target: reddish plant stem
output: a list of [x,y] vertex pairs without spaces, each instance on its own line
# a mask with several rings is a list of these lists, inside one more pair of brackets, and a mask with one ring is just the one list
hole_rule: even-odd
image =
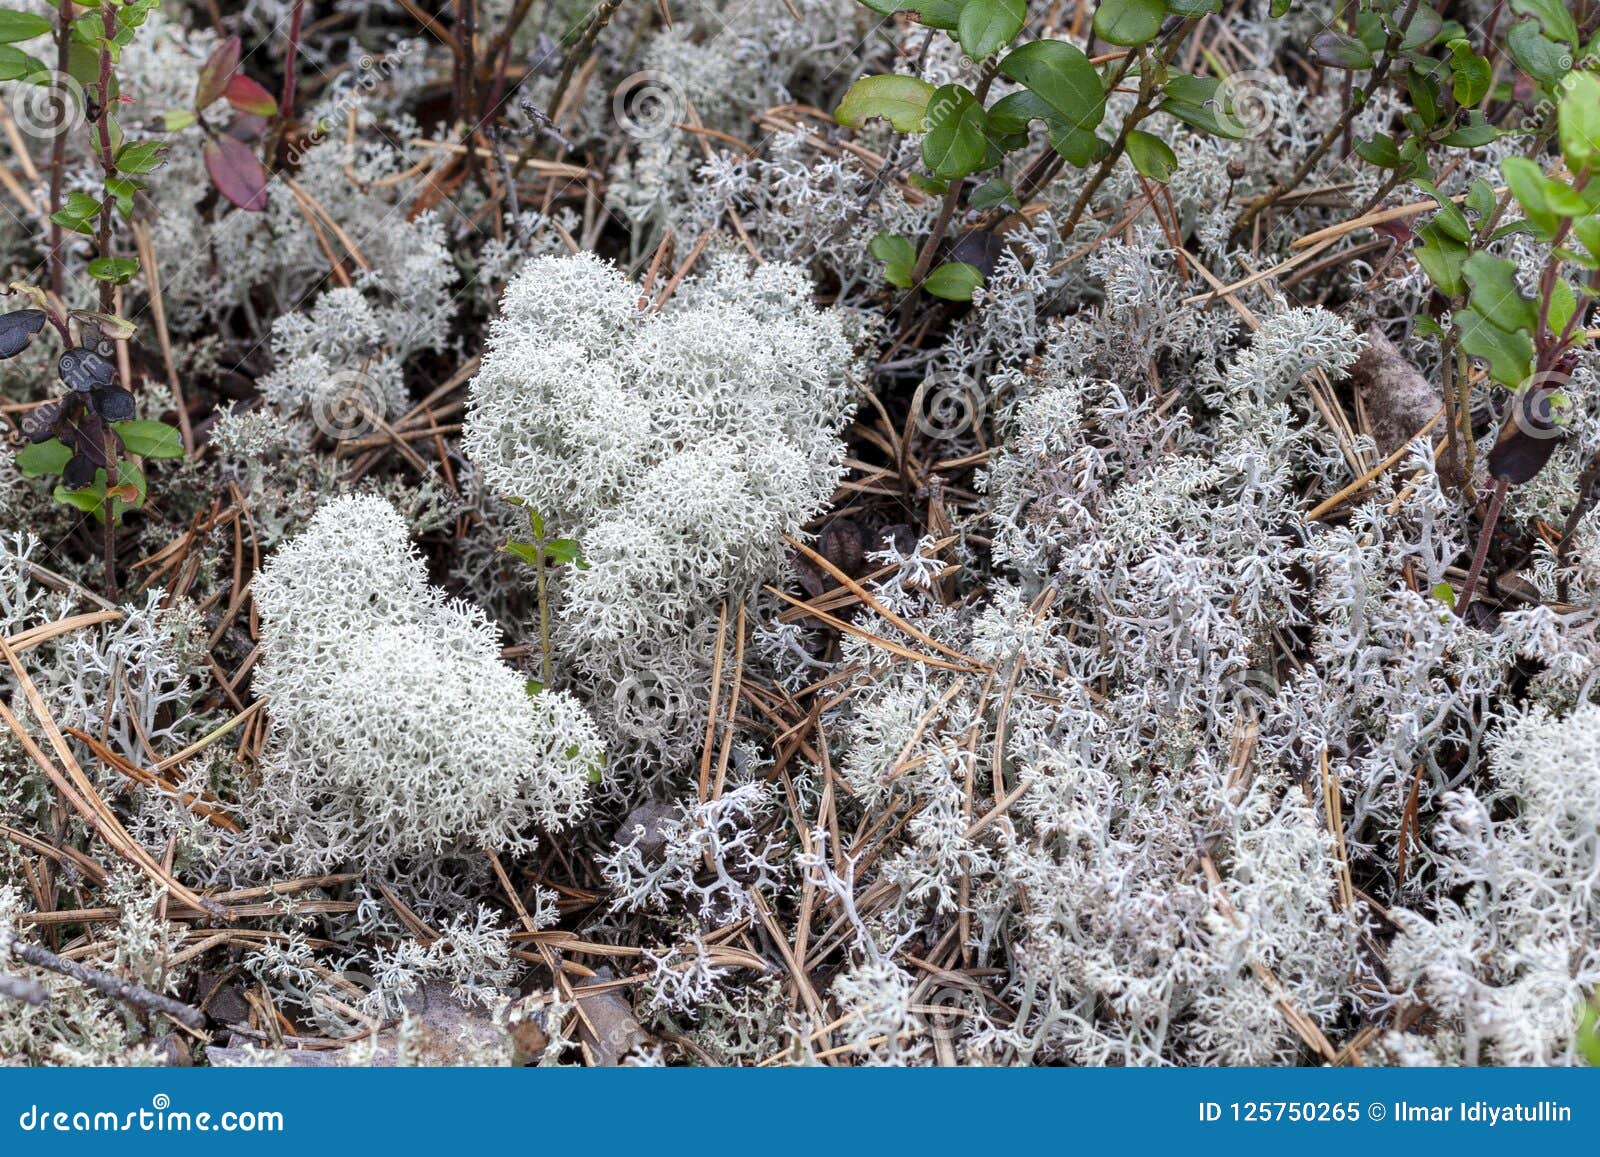
[[[114,492],[119,485],[116,434],[107,426],[105,430],[106,496],[104,503],[103,584],[106,598],[115,602],[117,595],[115,514],[116,500]],[[112,59],[109,49],[102,46],[99,59],[98,90],[99,104],[97,122],[99,156],[106,182],[115,177],[116,165],[110,136]],[[103,197],[99,216],[98,253],[101,258],[111,258],[112,198],[107,192]],[[100,311],[109,315],[115,313],[115,288],[111,281],[100,281]],[[108,5],[102,9],[102,27],[105,40],[110,43],[116,32],[115,10]]]
[[[97,128],[99,156],[105,180],[109,181],[115,176],[116,170],[110,135],[112,61],[109,49],[102,48],[99,55]],[[97,242],[98,254],[101,258],[111,258],[112,198],[107,194],[102,198]],[[112,314],[114,303],[114,287],[108,279],[100,282],[100,312]],[[110,41],[116,33],[116,20],[113,8],[108,6],[102,9],[102,23],[105,40]]]
[[1457,602],[1457,613],[1464,617],[1470,604],[1486,560],[1487,554],[1509,486],[1508,480],[1502,478],[1497,480],[1483,525],[1480,531],[1471,567]]
[[281,122],[286,127],[293,119],[297,82],[297,57],[301,34],[304,0],[295,0],[291,15],[285,56],[284,79],[279,106]]
[[[64,264],[62,258],[63,227],[52,218],[61,208],[65,164],[65,150],[69,119],[64,107],[51,146],[50,209],[52,219],[49,226],[49,276],[51,291],[59,301],[64,293]],[[62,2],[55,36],[57,77],[53,82],[61,85],[60,77],[66,75],[69,67],[71,3]]]

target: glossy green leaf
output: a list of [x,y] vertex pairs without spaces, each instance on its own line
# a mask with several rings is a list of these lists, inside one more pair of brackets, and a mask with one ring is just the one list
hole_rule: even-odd
[[1155,135],[1138,130],[1130,130],[1126,135],[1125,146],[1129,159],[1139,173],[1151,180],[1166,183],[1177,169],[1177,158],[1165,141]]
[[1526,157],[1510,157],[1502,160],[1501,167],[1507,184],[1529,223],[1546,236],[1553,235],[1559,225],[1559,215],[1550,207],[1545,189],[1549,182],[1538,165]]
[[1359,39],[1351,35],[1333,30],[1326,30],[1314,38],[1311,47],[1312,54],[1318,64],[1336,69],[1359,70],[1371,69],[1375,63],[1372,51]]
[[[104,469],[97,471],[93,482],[82,488],[74,490],[58,484],[52,494],[56,501],[92,514],[99,522],[104,523],[107,494],[107,475]],[[147,484],[143,472],[129,460],[118,464],[118,494],[113,499],[113,516],[115,522],[120,522],[124,514],[142,506],[147,496]]]
[[959,85],[946,85],[937,89],[927,102],[926,111],[927,132],[922,141],[923,161],[936,176],[946,181],[961,179],[982,168],[988,152],[987,120],[983,107],[967,89]]
[[961,7],[957,28],[959,41],[965,54],[973,60],[982,60],[1008,45],[1022,29],[1027,17],[1026,0],[967,0]]
[[1467,353],[1485,360],[1488,364],[1491,377],[1503,385],[1515,388],[1529,377],[1533,352],[1531,339],[1521,331],[1509,332],[1501,328],[1474,307],[1457,313],[1456,319],[1461,331],[1461,347]]
[[1577,298],[1569,282],[1562,278],[1557,278],[1552,287],[1547,318],[1549,328],[1552,333],[1560,335],[1577,310]]
[[1469,41],[1459,38],[1449,43],[1453,96],[1457,103],[1466,109],[1477,106],[1489,91],[1492,84],[1492,68],[1488,60],[1474,52]]
[[1516,267],[1513,262],[1476,251],[1464,263],[1463,272],[1471,288],[1471,306],[1482,315],[1505,331],[1532,330],[1537,323],[1537,310],[1534,303],[1522,295],[1515,279]]
[[135,420],[113,424],[114,428],[123,441],[125,448],[129,453],[150,459],[178,459],[184,455],[180,433],[175,427],[163,422],[146,420]]
[[1433,221],[1417,230],[1422,241],[1413,252],[1418,263],[1433,284],[1449,297],[1457,297],[1463,290],[1465,285],[1462,270],[1468,251],[1466,246],[1450,236]]
[[1514,61],[1521,70],[1547,87],[1553,88],[1558,85],[1571,69],[1573,61],[1571,49],[1543,35],[1534,21],[1516,23],[1506,34],[1506,45]]
[[1431,43],[1443,28],[1443,21],[1439,14],[1426,3],[1420,3],[1406,27],[1400,46],[1402,53],[1423,47]]
[[68,193],[67,201],[63,208],[51,215],[51,220],[72,231],[92,235],[95,230],[95,221],[100,210],[100,202],[92,196],[78,191]]
[[1009,182],[999,178],[995,178],[988,181],[973,191],[968,202],[971,208],[981,211],[1002,206],[1015,206],[1015,191]]
[[90,261],[88,268],[89,275],[96,280],[116,285],[126,285],[138,272],[138,262],[135,258],[120,257],[118,258],[96,258]]
[[1466,206],[1479,218],[1487,218],[1492,214],[1498,199],[1493,187],[1488,181],[1480,177],[1473,180],[1469,186],[1465,201]]
[[912,275],[916,260],[916,248],[908,238],[880,231],[869,244],[869,252],[885,265],[885,278],[891,285],[908,290],[912,285]]
[[49,474],[60,474],[72,456],[72,450],[58,439],[52,438],[41,442],[27,445],[16,455],[15,462],[19,470],[26,479]]
[[1547,34],[1554,39],[1575,46],[1578,39],[1578,29],[1570,7],[1572,0],[1511,0],[1511,7],[1516,13],[1536,16]]
[[1084,168],[1104,157],[1110,147],[1094,133],[1084,130],[1070,128],[1051,122],[1047,130],[1047,136],[1055,152],[1077,168]]
[[983,285],[984,279],[981,271],[971,264],[960,262],[945,262],[934,269],[925,280],[923,288],[933,296],[952,301],[970,301],[975,290]]
[[9,81],[23,79],[49,72],[43,62],[23,51],[10,45],[0,44],[0,81]]
[[1166,13],[1160,0],[1101,0],[1094,17],[1093,25],[1096,36],[1110,43],[1123,46],[1134,46],[1146,43],[1158,34]]
[[927,27],[947,31],[955,31],[966,0],[862,0],[865,6],[874,11],[886,16],[901,12],[911,12],[916,14],[920,23]]
[[550,542],[545,546],[546,557],[552,562],[558,565],[572,565],[580,569],[588,569],[588,565],[582,557],[580,544],[577,539],[561,538]]
[[537,545],[521,542],[516,540],[510,540],[502,548],[504,552],[509,554],[536,568],[541,567],[543,556]]
[[1074,45],[1059,40],[1045,39],[1026,44],[1010,52],[1001,62],[1001,72],[1039,97],[1050,110],[1051,119],[1068,128],[1093,130],[1104,118],[1105,96],[1100,76],[1083,52]]
[[1591,217],[1575,220],[1572,227],[1572,233],[1587,250],[1591,261],[1600,261],[1600,217]]
[[1459,127],[1441,138],[1441,143],[1449,147],[1462,148],[1477,148],[1498,138],[1502,131],[1490,124],[1478,109],[1468,110],[1464,123]]
[[1413,179],[1413,183],[1433,199],[1438,207],[1433,220],[1446,234],[1463,243],[1469,243],[1472,238],[1472,230],[1465,216],[1459,207],[1451,198],[1446,196],[1429,180],[1419,177]]
[[1395,168],[1402,164],[1399,149],[1392,137],[1379,133],[1368,139],[1358,139],[1354,145],[1354,151],[1363,159],[1374,165],[1384,168]]
[[1567,80],[1558,109],[1560,149],[1570,172],[1576,175],[1586,169],[1593,171],[1600,156],[1600,79],[1590,72],[1574,71]]
[[13,43],[27,41],[50,33],[54,27],[50,18],[37,14],[6,9],[0,9],[0,43]]
[[1438,83],[1430,73],[1418,67],[1410,67],[1405,70],[1403,77],[1413,108],[1420,118],[1425,129],[1432,129],[1439,121],[1439,109],[1438,105],[1439,89]]
[[1233,101],[1231,93],[1217,78],[1172,74],[1163,88],[1163,103],[1158,107],[1160,111],[1205,132],[1227,139],[1238,140],[1248,135],[1250,116]]
[[935,90],[934,86],[918,78],[898,75],[879,75],[860,78],[847,92],[835,113],[836,120],[843,126],[858,128],[868,119],[878,117],[885,119],[898,131],[911,133],[924,131],[927,106]]
[[1039,95],[1027,89],[1023,88],[1004,96],[988,108],[987,113],[991,130],[999,134],[1025,133],[1033,120],[1051,121],[1056,115],[1055,110]]
[[118,171],[125,174],[145,174],[155,169],[164,162],[165,143],[160,141],[145,141],[126,145],[116,154],[115,163]]

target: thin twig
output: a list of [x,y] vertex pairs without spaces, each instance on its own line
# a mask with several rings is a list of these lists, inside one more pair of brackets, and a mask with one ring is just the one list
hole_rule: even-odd
[[205,1029],[206,1017],[198,1009],[177,1000],[149,990],[122,978],[62,957],[40,945],[14,939],[7,945],[10,955],[28,964],[64,975],[113,998],[150,1012],[167,1015],[189,1028],[198,1031]]

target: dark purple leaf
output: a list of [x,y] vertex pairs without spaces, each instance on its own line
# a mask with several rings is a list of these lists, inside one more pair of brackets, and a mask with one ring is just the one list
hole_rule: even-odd
[[69,460],[62,473],[63,484],[69,489],[80,489],[92,483],[99,468],[91,455],[80,449]]
[[239,64],[242,47],[239,37],[231,36],[218,45],[202,67],[196,84],[195,110],[202,111],[223,96]]
[[1560,444],[1563,433],[1556,411],[1558,389],[1543,385],[1535,385],[1526,389],[1512,401],[1512,411],[1505,422],[1488,457],[1488,469],[1494,477],[1514,485],[1526,483],[1541,471]]
[[995,232],[984,230],[970,230],[957,237],[949,249],[948,260],[973,265],[987,278],[993,274],[999,258],[1005,249],[1005,243]]
[[36,309],[25,309],[0,316],[0,359],[7,359],[15,356],[28,347],[34,336],[39,333],[46,319],[44,312]]
[[115,381],[116,373],[115,365],[106,357],[94,349],[86,346],[70,349],[63,353],[58,362],[58,375],[73,391],[86,392],[107,387]]
[[111,387],[95,392],[92,402],[102,418],[109,422],[118,422],[132,420],[135,414],[135,404],[133,395],[127,390],[117,387]]
[[61,417],[62,402],[51,402],[28,411],[22,418],[20,424],[23,435],[30,443],[39,443],[55,437],[55,427]]
[[230,136],[223,135],[210,138],[204,147],[204,160],[207,171],[220,193],[240,209],[255,212],[263,211],[267,208],[266,175],[260,162],[247,145]]

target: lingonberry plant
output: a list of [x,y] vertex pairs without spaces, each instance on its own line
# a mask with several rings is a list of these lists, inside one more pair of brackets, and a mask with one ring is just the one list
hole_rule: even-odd
[[[975,86],[952,82],[937,87],[915,76],[889,74],[864,77],[853,85],[835,111],[839,123],[853,127],[880,116],[901,133],[922,133],[921,158],[927,170],[917,184],[943,197],[940,214],[920,247],[901,235],[879,234],[871,246],[891,285],[965,302],[984,281],[985,246],[971,235],[945,242],[957,206],[991,210],[1028,202],[1067,165],[1095,172],[1068,213],[1063,234],[1073,231],[1095,191],[1125,154],[1142,176],[1164,184],[1178,165],[1166,140],[1138,126],[1158,111],[1210,134],[1241,136],[1234,99],[1217,78],[1185,74],[1171,63],[1200,18],[1221,8],[1221,0],[1107,0],[1096,7],[1093,28],[1098,39],[1123,48],[1097,63],[1073,42],[1044,36],[1013,47],[1029,15],[1024,0],[861,0],[879,13],[912,12],[924,26],[947,33],[979,71]],[[967,179],[995,172],[1010,155],[1030,148],[1032,123],[1043,124],[1047,145],[1013,184],[998,175],[968,191]],[[1136,85],[1137,101],[1120,122],[1101,133],[1107,110],[1106,94],[1125,85]],[[989,100],[995,82],[1008,82],[1013,91]]]
[[[8,51],[22,56],[9,62],[23,82],[66,87],[69,94],[82,91],[91,151],[99,161],[102,183],[99,195],[73,190],[61,204],[61,146],[71,121],[58,109],[57,162],[51,181],[50,283],[55,292],[16,283],[12,289],[33,301],[34,308],[15,312],[2,321],[6,337],[0,356],[12,357],[21,352],[49,321],[64,345],[55,365],[66,395],[28,411],[21,429],[30,445],[18,455],[17,464],[24,477],[61,474],[55,499],[90,513],[104,524],[103,581],[108,595],[117,590],[115,528],[125,512],[142,507],[148,490],[140,459],[181,457],[178,430],[159,422],[135,420],[135,398],[119,379],[115,344],[132,338],[134,326],[116,315],[117,287],[128,284],[139,270],[137,259],[114,253],[113,217],[133,218],[135,195],[146,186],[142,178],[162,163],[163,144],[128,140],[116,110],[122,104],[115,64],[158,0],[105,0],[95,5],[60,5],[56,20],[6,10],[0,26],[14,43],[54,34],[65,74],[7,44]],[[67,310],[61,306],[63,263],[61,229],[93,238],[95,253],[85,270],[99,285],[99,311]]]

